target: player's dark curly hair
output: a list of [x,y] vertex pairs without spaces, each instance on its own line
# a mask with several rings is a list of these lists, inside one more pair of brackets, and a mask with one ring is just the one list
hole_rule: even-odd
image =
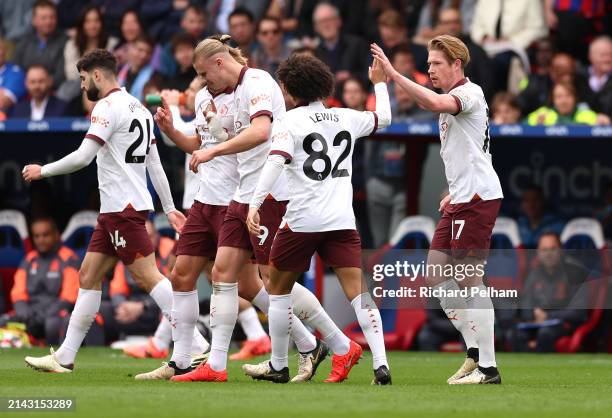
[[299,101],[310,103],[311,102],[325,99],[333,94],[334,88],[334,80],[332,72],[327,65],[317,58],[304,54],[294,54],[285,61],[281,63],[276,73],[277,79],[281,82],[285,89],[291,96]]
[[113,75],[117,75],[117,61],[114,55],[105,49],[97,49],[84,55],[76,64],[78,72],[83,71],[89,72],[97,68],[112,73]]

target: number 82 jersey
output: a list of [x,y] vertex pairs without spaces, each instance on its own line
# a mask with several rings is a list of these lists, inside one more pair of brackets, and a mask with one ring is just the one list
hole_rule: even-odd
[[96,103],[91,116],[91,125],[85,137],[98,142],[101,146],[97,154],[97,170],[101,204],[100,213],[121,212],[130,204],[136,211],[153,210],[153,204],[151,196],[147,188],[146,171],[146,164],[150,147],[156,143],[153,133],[153,120],[151,114],[138,100],[123,89],[114,89],[107,96]]
[[314,102],[306,106],[301,106],[291,110],[273,124],[271,155],[282,155],[287,161],[286,170],[289,194],[289,202],[282,226],[286,225],[294,232],[320,232],[337,230],[356,229],[355,219],[352,207],[353,193],[351,181],[353,144],[356,139],[373,134],[377,127],[377,115],[372,112],[361,112],[349,109],[333,108],[328,109],[320,102]]

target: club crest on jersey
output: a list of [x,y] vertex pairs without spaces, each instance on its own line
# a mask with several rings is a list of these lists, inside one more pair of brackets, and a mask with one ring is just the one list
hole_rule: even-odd
[[220,108],[218,112],[221,115],[226,115],[228,112],[228,108],[226,104],[223,104]]
[[440,135],[441,141],[444,141],[446,136],[446,133],[448,129],[448,124],[447,122],[443,122],[440,126]]

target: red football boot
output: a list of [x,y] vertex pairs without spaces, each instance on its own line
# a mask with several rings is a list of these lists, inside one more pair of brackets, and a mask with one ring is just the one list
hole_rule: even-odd
[[225,370],[219,372],[212,370],[208,363],[201,363],[197,368],[190,372],[183,374],[174,376],[169,380],[177,382],[226,382],[227,380],[227,371]]
[[267,354],[271,352],[271,341],[269,336],[266,335],[256,340],[247,340],[243,343],[242,347],[239,352],[233,354],[228,358],[231,360],[247,360],[259,356]]
[[330,375],[323,382],[330,383],[339,383],[347,379],[349,373],[354,365],[358,363],[363,351],[360,345],[351,340],[349,347],[349,351],[343,355],[338,355],[334,354],[332,358],[332,369]]

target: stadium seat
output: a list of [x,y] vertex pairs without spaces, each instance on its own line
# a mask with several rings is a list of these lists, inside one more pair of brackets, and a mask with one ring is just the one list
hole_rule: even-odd
[[73,250],[79,257],[81,261],[83,260],[90,240],[97,223],[98,212],[87,210],[77,212],[71,217],[63,233],[61,238],[65,245]]
[[572,250],[588,250],[579,252],[578,257],[592,269],[588,281],[589,301],[593,307],[586,322],[578,327],[571,336],[565,336],[556,341],[556,351],[562,353],[575,353],[584,346],[588,336],[596,327],[600,321],[603,314],[603,309],[608,288],[607,278],[610,274],[610,261],[607,254],[607,250],[602,227],[597,220],[590,218],[575,218],[567,224],[561,234],[561,240],[565,249]]
[[31,249],[26,218],[22,213],[16,210],[0,210],[0,276],[3,283],[3,288],[6,290],[5,295],[7,305],[10,309],[10,301],[9,297],[13,282],[14,273],[27,252]]
[[[409,216],[402,221],[388,243],[380,249],[367,261],[368,269],[375,264],[383,264],[397,261],[396,253],[391,250],[415,250],[401,254],[402,260],[410,263],[417,264],[426,262],[427,252],[435,230],[435,222],[427,216]],[[407,306],[402,306],[395,300],[385,302],[380,311],[385,335],[385,346],[391,350],[408,350],[412,345],[420,329],[426,321],[425,307],[425,301],[418,298],[414,298],[408,301]],[[344,330],[345,334],[363,347],[367,347],[367,342],[357,321],[348,325]],[[425,284],[422,276],[412,283],[402,280],[391,280],[385,283],[381,282],[385,289],[398,289],[402,286],[414,287]]]
[[167,217],[164,213],[160,213],[155,215],[153,222],[156,230],[158,231],[161,236],[164,236],[172,239],[176,239],[176,233],[170,224]]
[[503,289],[516,289],[520,290],[523,284],[527,268],[527,257],[521,241],[517,222],[513,219],[508,217],[498,217],[492,232],[491,243],[490,249],[492,250],[487,260],[486,272],[487,284],[496,288]]

